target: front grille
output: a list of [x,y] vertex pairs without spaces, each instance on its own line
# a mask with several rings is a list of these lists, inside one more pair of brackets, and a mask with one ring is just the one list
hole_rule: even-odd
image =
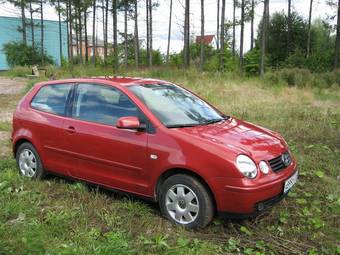
[[269,163],[271,167],[274,172],[277,172],[285,168],[290,165],[292,161],[291,162],[291,157],[289,153],[287,152],[286,152],[281,155],[277,157],[270,160],[269,159]]

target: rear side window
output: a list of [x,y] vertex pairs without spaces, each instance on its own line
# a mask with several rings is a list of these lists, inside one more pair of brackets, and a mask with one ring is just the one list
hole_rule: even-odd
[[132,101],[122,92],[114,88],[101,85],[89,84],[79,84],[77,88],[77,92],[75,97],[75,101],[73,105],[73,111],[72,116],[75,118],[87,121],[110,125],[115,125],[117,121],[120,117],[133,116],[142,119],[142,114]]
[[47,85],[41,88],[37,94],[36,94],[31,103],[31,107],[42,111],[51,113],[59,115],[65,115],[67,98],[72,88],[72,84],[60,84],[56,85]]

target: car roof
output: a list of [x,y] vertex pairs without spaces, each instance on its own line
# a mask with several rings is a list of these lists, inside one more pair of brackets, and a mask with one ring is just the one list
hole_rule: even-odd
[[97,76],[99,77],[77,78],[65,79],[49,81],[47,82],[42,82],[36,85],[60,84],[69,83],[89,83],[94,82],[101,83],[110,84],[114,86],[128,86],[140,84],[168,84],[170,83],[162,80],[149,78],[132,77],[114,76]]

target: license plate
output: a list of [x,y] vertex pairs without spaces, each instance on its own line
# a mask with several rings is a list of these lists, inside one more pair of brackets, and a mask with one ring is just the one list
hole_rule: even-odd
[[284,193],[286,193],[294,186],[298,179],[298,171],[296,171],[290,178],[285,181],[284,186]]

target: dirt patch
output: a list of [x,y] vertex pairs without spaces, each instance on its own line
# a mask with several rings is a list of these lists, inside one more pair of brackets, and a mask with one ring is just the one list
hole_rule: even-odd
[[6,131],[0,131],[0,141],[6,141],[10,139],[10,132]]
[[10,155],[10,148],[9,143],[10,145],[10,132],[6,131],[0,131],[0,158],[3,158],[9,155]]
[[0,77],[0,94],[19,94],[25,86],[27,84],[27,80],[23,78],[12,78],[14,79],[8,78]]
[[4,111],[0,110],[0,122],[12,122],[13,110]]
[[[0,122],[12,122],[12,118],[13,112],[17,103],[21,96],[21,92],[27,83],[27,79],[21,78],[15,78],[11,79],[11,78],[0,77]],[[0,158],[9,157],[11,149],[10,148],[10,132],[6,131],[0,131]]]
[[11,122],[12,120],[12,115],[18,100],[21,96],[20,94],[23,89],[26,85],[27,83],[27,79],[21,78],[12,78],[0,77],[0,122]]

